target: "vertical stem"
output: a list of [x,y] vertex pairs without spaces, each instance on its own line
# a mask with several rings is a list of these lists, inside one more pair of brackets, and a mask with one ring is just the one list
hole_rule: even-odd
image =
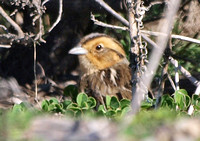
[[[139,35],[138,37],[139,30],[137,22],[135,21],[136,15],[137,17],[136,10],[139,3],[140,5],[140,0],[127,0],[128,13],[129,23],[130,34],[131,40],[130,57],[130,61],[132,76],[132,93],[133,99],[131,100],[138,101],[136,96],[135,95],[137,87],[138,80],[139,76],[139,72],[138,74],[137,70],[139,59],[139,47],[138,43]],[[139,106],[141,104],[139,103],[135,105]],[[134,97],[136,99],[134,100]],[[133,109],[133,104],[132,107]]]
[[36,55],[36,41],[34,41],[34,72],[35,86],[35,101],[38,102],[38,95],[37,90],[38,92],[37,87],[37,81],[36,68],[36,58],[37,60]]

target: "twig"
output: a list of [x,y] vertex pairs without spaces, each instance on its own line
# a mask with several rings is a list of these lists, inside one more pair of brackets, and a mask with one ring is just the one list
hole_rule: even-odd
[[48,1],[49,3],[49,0],[45,0],[42,2],[42,6],[44,6]]
[[18,11],[18,9],[16,9],[9,15],[11,16],[15,15]]
[[9,33],[7,28],[3,25],[0,25],[0,29],[1,28],[5,31],[7,32],[5,33]]
[[172,35],[171,37],[175,39],[177,39],[190,42],[198,44],[200,44],[200,40],[188,37],[179,35]]
[[104,27],[115,29],[126,30],[130,30],[126,27],[117,26],[109,24],[96,20],[94,15],[91,13],[91,19],[94,23],[94,24]]
[[[43,25],[42,17],[41,16],[39,17],[39,31],[36,37],[35,38],[34,40],[37,41],[39,39],[39,41],[41,41],[41,42],[46,43],[46,41],[42,38],[43,32],[44,31],[44,26]],[[40,15],[40,14],[39,14]]]
[[104,9],[110,13],[125,25],[128,26],[129,26],[129,22],[120,15],[115,11],[107,4],[102,0],[94,0],[101,5]]
[[[145,36],[142,32],[141,35],[143,38],[145,40],[152,46],[155,48],[159,48],[159,47],[153,40],[152,41],[149,37]],[[142,30],[141,29],[141,31],[142,31]]]
[[[147,88],[149,87],[155,73],[159,63],[160,59],[162,56],[164,50],[165,50],[168,40],[174,21],[174,17],[177,11],[180,4],[180,0],[174,0],[176,1],[171,1],[169,2],[170,6],[165,12],[166,18],[166,23],[159,23],[163,25],[162,26],[161,32],[166,34],[168,36],[159,36],[157,40],[157,44],[156,48],[153,49],[149,60],[149,65],[148,63],[147,68],[145,72],[141,77],[141,80],[138,85],[141,86],[142,86],[143,83]],[[141,95],[144,90],[144,88],[142,87],[138,88],[137,88],[135,96],[140,97],[135,100],[132,101],[132,104],[135,105],[140,104],[142,100],[143,100]],[[140,109],[136,109],[135,108],[134,113],[138,111]]]
[[195,91],[196,96],[197,95],[199,95],[200,93],[200,82]]
[[52,26],[48,31],[49,32],[51,32],[54,27],[60,22],[62,16],[63,8],[63,0],[59,0],[59,12],[58,16],[56,20]]
[[[192,76],[190,72],[188,72],[185,68],[180,65],[178,65],[178,68],[183,75],[190,80],[193,84],[194,85],[197,87],[200,85],[200,83],[196,78]],[[174,65],[175,65],[175,61],[176,61],[173,57],[169,57],[170,62]]]
[[21,38],[24,37],[24,33],[18,24],[10,18],[7,14],[0,5],[0,14],[12,25],[17,32],[19,37]]
[[153,6],[158,4],[162,4],[167,2],[165,1],[154,1],[156,2],[151,2],[149,6],[147,8],[149,9]]
[[[180,35],[176,35],[172,34],[171,37],[172,38],[181,40],[191,42],[198,44],[200,44],[200,40],[188,37]],[[144,34],[146,34],[154,36],[168,36],[165,34],[160,32],[156,32],[144,30],[142,30],[140,31]]]
[[174,83],[170,75],[169,74],[168,72],[167,74],[168,80],[169,80],[172,87],[173,87],[174,91],[176,91],[176,88]]
[[38,95],[37,82],[37,75],[36,72],[37,74],[36,69],[36,60],[37,62],[36,58],[37,60],[36,55],[36,41],[34,41],[34,71],[35,85],[35,101],[38,102]]
[[177,90],[181,89],[179,87],[179,79],[178,66],[178,61],[176,60],[174,60],[175,72],[175,82],[176,90]]
[[0,44],[0,48],[11,48],[11,45],[4,45]]

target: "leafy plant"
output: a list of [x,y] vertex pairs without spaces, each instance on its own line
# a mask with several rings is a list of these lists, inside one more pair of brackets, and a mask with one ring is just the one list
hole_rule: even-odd
[[105,105],[100,105],[98,108],[98,114],[103,115],[110,118],[112,117],[113,118],[120,118],[124,116],[125,114],[131,110],[130,104],[130,100],[126,99],[123,99],[119,101],[116,96],[109,97],[111,96],[106,96],[106,101]]

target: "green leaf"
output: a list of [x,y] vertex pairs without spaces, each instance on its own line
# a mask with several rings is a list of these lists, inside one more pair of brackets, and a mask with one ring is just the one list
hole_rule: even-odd
[[80,110],[76,110],[75,112],[75,116],[78,117],[80,117],[82,115],[82,111]]
[[114,117],[116,113],[116,111],[114,110],[109,110],[104,114],[108,117]]
[[112,96],[110,102],[110,106],[112,109],[116,109],[119,108],[120,104],[117,98],[118,97],[113,96],[113,98]]
[[61,103],[63,104],[63,108],[65,109],[73,102],[70,100],[65,100]]
[[16,112],[16,113],[20,112],[24,112],[28,110],[29,106],[28,107],[29,104],[25,102],[21,102],[20,104],[15,104],[12,109],[12,112]]
[[130,106],[131,101],[127,99],[123,99],[121,100],[120,101],[121,109],[125,108]]
[[111,98],[109,95],[106,95],[106,107],[109,108],[110,108]]
[[20,104],[15,104],[13,107],[12,112],[16,112],[16,113],[24,111],[23,110],[23,109]]
[[71,97],[73,99],[71,100],[75,102],[76,100],[76,98],[78,94],[78,88],[74,85],[68,85],[64,90],[64,95],[67,96]]
[[62,112],[62,114],[64,110],[63,109],[63,105],[61,104],[55,104],[55,112]]
[[46,111],[47,113],[49,104],[48,100],[44,100],[43,99],[42,103],[41,107],[42,105],[42,110]]
[[145,101],[143,101],[141,105],[142,110],[143,109],[147,109],[146,110],[152,107],[152,103]]
[[67,109],[70,109],[74,111],[81,110],[81,108],[75,103],[70,103],[72,104],[68,105]]
[[83,102],[81,107],[79,108],[86,110],[90,108],[87,102]]
[[121,113],[121,117],[124,117],[127,113],[131,111],[131,107],[130,106],[128,107],[123,108],[123,109]]
[[54,111],[56,108],[55,104],[50,104],[48,107],[48,111]]
[[49,100],[49,104],[59,104],[59,103],[58,99],[54,98],[52,98]]
[[88,97],[88,102],[87,100],[88,105],[90,108],[94,108],[96,105],[96,100],[92,97]]
[[83,107],[85,107],[85,103],[87,103],[88,97],[86,94],[82,93],[78,94],[78,95],[76,100],[78,105],[78,106]]
[[194,94],[193,96],[192,94],[192,105],[194,105],[194,108],[198,110],[200,110],[200,99],[199,95]]
[[75,116],[75,112],[71,109],[66,109],[65,112],[66,115]]
[[162,96],[161,99],[161,107],[174,108],[175,108],[175,101],[174,100],[170,95],[166,94]]
[[104,114],[106,112],[104,106],[103,105],[99,105],[98,110],[98,111],[102,111]]
[[183,89],[179,89],[181,90],[177,90],[174,95],[174,98],[176,103],[179,107],[181,110],[186,110],[189,106],[191,102],[191,100],[189,96],[188,95],[187,91]]

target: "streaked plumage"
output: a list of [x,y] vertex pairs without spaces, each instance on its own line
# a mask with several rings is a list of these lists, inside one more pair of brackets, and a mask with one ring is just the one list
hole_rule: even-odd
[[131,79],[131,75],[128,61],[125,53],[122,46],[118,41],[111,37],[105,34],[96,33],[92,33],[84,37],[77,46],[69,51],[70,54],[74,54],[79,55],[80,68],[81,72],[80,86],[80,90],[96,98],[99,102],[103,103],[103,98],[107,95],[116,96],[120,99],[125,98],[130,99],[132,98],[130,81]]

